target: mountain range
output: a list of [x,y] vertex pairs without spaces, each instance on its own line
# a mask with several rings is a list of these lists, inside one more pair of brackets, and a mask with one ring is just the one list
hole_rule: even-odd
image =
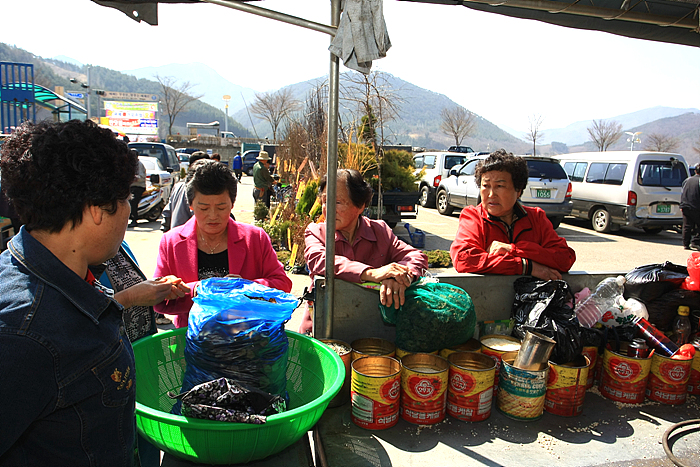
[[[207,64],[187,63],[120,71],[95,66],[91,68],[91,88],[125,92],[159,93],[160,86],[153,76],[174,77],[178,83],[188,82],[193,85],[192,94],[203,96],[179,114],[175,121],[173,133],[187,134],[186,122],[206,123],[216,120],[223,122],[225,118],[223,95],[229,95],[229,129],[239,136],[261,138],[273,136],[267,123],[249,113],[248,108],[255,100],[256,90],[238,85],[223,77]],[[429,149],[441,149],[454,144],[454,140],[440,131],[440,113],[443,108],[459,105],[446,96],[414,85],[398,77],[384,74],[385,83],[401,108],[399,117],[387,123],[384,132],[386,143],[402,144]],[[692,149],[700,144],[700,110],[691,108],[655,107],[604,119],[621,123],[624,131],[642,131],[642,147],[644,143],[644,135],[662,134],[678,139],[677,152],[685,155],[687,160],[699,160],[700,156]],[[35,64],[35,81],[50,89],[62,85],[67,91],[79,87],[68,80],[72,77],[85,81],[85,66],[69,57],[62,56],[46,59],[10,45],[0,43],[0,61],[11,61]],[[514,153],[532,153],[532,144],[521,134],[513,135],[477,114],[475,132],[461,143],[479,151],[488,151],[502,147]],[[544,136],[538,142],[538,153],[554,155],[564,152],[595,150],[586,131],[592,121],[579,121],[559,129],[543,129]],[[313,88],[327,80],[326,76],[286,86],[295,98],[303,103]],[[345,124],[357,115],[356,105],[341,95],[341,121]],[[627,144],[624,136],[610,149],[625,149]],[[161,113],[161,134],[167,127],[167,117]],[[352,77],[351,72],[341,74],[341,85]],[[93,115],[97,114],[98,99],[93,100]]]

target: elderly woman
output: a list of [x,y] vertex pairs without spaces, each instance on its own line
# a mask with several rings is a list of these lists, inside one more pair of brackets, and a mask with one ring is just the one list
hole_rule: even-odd
[[183,297],[155,305],[155,312],[174,315],[176,327],[186,327],[194,293],[199,281],[213,277],[239,277],[288,292],[292,285],[274,251],[268,235],[261,229],[254,226],[234,221],[229,215],[235,201],[237,190],[237,182],[229,169],[224,165],[212,160],[199,160],[190,168],[187,178],[187,198],[194,215],[188,222],[167,232],[161,239],[155,273],[157,277],[173,275],[182,279],[192,290]]
[[[405,301],[404,293],[407,287],[427,269],[427,257],[420,251],[400,240],[383,221],[371,220],[361,215],[372,199],[372,188],[357,170],[341,169],[337,175],[335,240],[335,277],[350,282],[380,282],[380,302],[388,306],[393,305],[398,309]],[[310,224],[305,231],[305,258],[311,277],[325,274],[325,245],[326,223]],[[318,186],[325,218],[327,201],[325,190],[327,181],[325,177]],[[307,312],[299,332],[308,332],[313,324]]]
[[574,250],[569,247],[564,239],[558,236],[542,209],[524,206],[518,201],[528,182],[528,169],[526,161],[503,150],[498,150],[478,165],[475,174],[476,182],[480,189],[481,203],[477,206],[466,206],[460,216],[458,231],[450,250],[451,257],[457,272],[482,273],[514,275],[529,275],[545,280],[561,280],[561,273],[569,271],[576,258]]

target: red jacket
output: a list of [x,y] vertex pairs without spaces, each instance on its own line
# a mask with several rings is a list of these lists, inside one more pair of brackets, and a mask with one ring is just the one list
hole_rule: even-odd
[[[229,272],[260,284],[287,292],[291,292],[292,282],[286,274],[273,249],[268,235],[260,228],[244,223],[238,223],[229,218],[227,236]],[[188,222],[167,232],[161,239],[154,277],[173,275],[180,278],[192,288],[199,280],[198,275],[196,218],[192,217]],[[192,303],[192,295],[188,294],[181,298],[162,302],[154,306],[156,312],[175,315],[175,327],[186,327],[189,313]]]
[[[534,261],[562,272],[566,272],[572,267],[576,258],[574,250],[567,246],[566,240],[558,236],[542,209],[523,206],[517,203],[515,209],[521,209],[519,218],[514,222],[511,236],[502,222],[488,215],[482,205],[465,207],[460,216],[458,231],[455,240],[450,247],[450,253],[455,269],[461,273],[519,275],[523,273],[523,258]],[[488,250],[493,240],[513,245],[512,251],[504,255],[489,255]]]

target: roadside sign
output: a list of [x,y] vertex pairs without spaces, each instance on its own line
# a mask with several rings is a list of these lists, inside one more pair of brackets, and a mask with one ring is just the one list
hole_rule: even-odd
[[155,94],[141,93],[119,92],[108,91],[104,91],[103,98],[108,99],[126,100],[137,101],[159,101],[159,96]]
[[84,99],[85,96],[84,93],[76,92],[66,92],[65,95],[67,95],[69,97],[79,99]]

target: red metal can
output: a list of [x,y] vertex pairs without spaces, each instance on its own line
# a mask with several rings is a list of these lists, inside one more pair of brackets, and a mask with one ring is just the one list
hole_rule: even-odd
[[629,343],[627,351],[627,356],[637,358],[646,358],[649,356],[650,350],[644,339],[640,338],[635,338]]

